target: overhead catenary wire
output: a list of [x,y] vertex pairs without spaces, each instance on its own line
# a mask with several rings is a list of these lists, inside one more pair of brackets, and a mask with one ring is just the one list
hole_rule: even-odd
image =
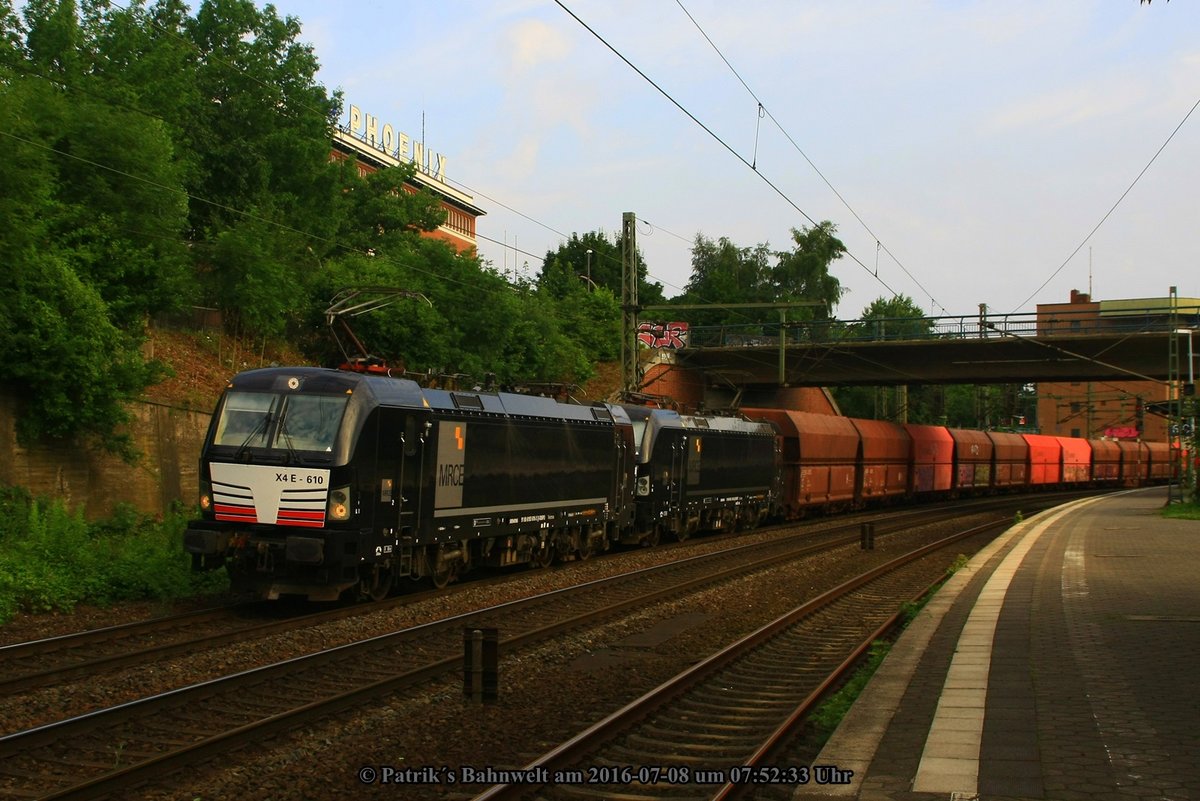
[[[246,77],[264,87],[276,92],[278,88],[245,71],[229,60],[217,54],[203,50],[189,40],[181,36],[178,32],[164,26],[143,10],[133,5],[122,6],[114,2],[112,7],[134,15],[140,15],[144,20],[157,29],[194,48],[199,57],[210,59],[234,73]],[[523,218],[530,222],[556,234],[565,240],[569,238],[564,232],[468,185],[452,179],[449,182],[461,187],[471,194],[482,197]],[[476,238],[498,245],[507,250],[524,255],[540,262],[545,262],[541,256],[519,249],[510,243],[482,235],[476,232]],[[647,271],[647,277],[664,285],[681,291],[685,289],[652,272]],[[326,110],[317,108],[301,101],[300,106],[325,115]],[[847,253],[853,260],[865,267],[853,254]],[[718,301],[707,301],[718,307],[722,307]],[[691,240],[679,237],[683,241],[691,244]],[[279,108],[279,111],[286,113],[286,109]],[[745,316],[738,312],[734,312],[739,316]]]
[[[96,167],[126,176],[131,179],[144,181],[166,191],[176,191],[194,201],[222,209],[230,213],[270,225],[343,250],[373,256],[373,253],[365,253],[333,239],[297,229],[279,221],[270,219],[205,198],[195,194],[165,186],[104,164],[84,159],[74,154],[66,152],[11,134],[5,133],[10,137],[34,146],[41,147],[65,157],[87,162]],[[200,58],[208,59],[238,75],[243,76],[276,93],[279,91],[278,87],[264,81],[241,68],[233,62],[211,51],[206,51],[178,33],[162,24],[136,5],[123,6],[113,2],[111,8],[141,18],[161,32],[170,35],[192,47]],[[87,89],[72,85],[61,76],[50,76],[31,70],[27,71],[44,79],[126,109],[165,122],[169,122],[156,114],[128,104],[116,102]],[[484,197],[510,211],[566,239],[567,234],[550,225],[464,184],[453,181],[468,191]],[[502,242],[477,232],[476,237],[540,262],[545,261],[542,257],[507,242]],[[648,271],[647,277],[679,290],[684,289]],[[315,107],[302,100],[296,105],[326,115],[327,109]],[[682,241],[690,244],[691,240],[642,220],[644,224],[663,230]],[[280,104],[275,108],[278,114],[295,114],[292,108]],[[438,276],[443,280],[465,285],[464,281],[446,276]],[[409,265],[415,271],[433,276],[433,272]],[[717,308],[724,308],[718,301],[710,301]],[[745,316],[736,311],[737,316]]]
[[1188,111],[1147,163],[1115,202],[1064,261],[1049,276],[1043,283],[1014,309],[1012,313],[1016,313],[1022,307],[1039,294],[1066,266],[1091,239],[1103,225],[1137,184],[1200,105],[1199,98]]
[[[876,242],[929,299],[932,304],[948,314],[947,310],[882,242],[878,236],[802,149],[788,131],[770,111],[695,18],[683,4],[681,0],[676,0],[676,3],[757,104],[757,116],[755,138],[755,158],[752,167],[756,169],[759,130],[757,126],[764,116],[770,119],[796,151],[809,165],[844,206]],[[878,263],[873,276],[878,279]]]
[[[624,55],[594,29],[585,22],[560,0],[554,2],[646,82],[746,167],[791,207],[813,226],[818,226],[817,222],[786,193],[775,183],[730,145]],[[881,278],[875,276],[871,269],[847,248],[845,252],[847,256],[869,274],[895,297],[900,294]]]

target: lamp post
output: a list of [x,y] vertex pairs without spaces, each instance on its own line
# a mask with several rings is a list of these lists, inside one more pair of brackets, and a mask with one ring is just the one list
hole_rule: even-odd
[[586,275],[589,286],[589,291],[593,290],[595,286],[591,278],[591,259],[593,251],[592,249],[586,249]]
[[[1186,455],[1184,459],[1183,485],[1181,494],[1183,502],[1188,503],[1194,499],[1195,479],[1194,473],[1196,432],[1195,425],[1195,398],[1193,337],[1194,329],[1175,329],[1173,333],[1177,336],[1187,335],[1187,382],[1177,395],[1179,402],[1177,422],[1181,448]],[[1185,403],[1187,408],[1185,425]],[[1191,448],[1184,444],[1190,442]]]

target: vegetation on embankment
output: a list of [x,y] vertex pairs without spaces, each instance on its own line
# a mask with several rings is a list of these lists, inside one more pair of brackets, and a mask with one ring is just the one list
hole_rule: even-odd
[[187,516],[179,511],[158,521],[124,506],[106,520],[86,522],[80,512],[72,512],[59,500],[37,499],[21,488],[0,487],[0,625],[10,620],[17,612],[40,613],[71,610],[79,603],[103,605],[119,601],[149,599],[166,600],[224,591],[228,587],[225,572],[191,573],[189,558],[180,545]]

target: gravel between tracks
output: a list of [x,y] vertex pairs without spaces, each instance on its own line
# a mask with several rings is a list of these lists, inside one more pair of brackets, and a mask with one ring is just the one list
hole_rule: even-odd
[[[469,797],[486,788],[441,785],[363,786],[356,777],[362,766],[405,768],[518,767],[712,652],[821,591],[900,551],[902,542],[889,537],[870,553],[849,547],[772,572],[770,585],[754,575],[682,600],[659,605],[599,629],[575,633],[527,651],[501,656],[499,700],[496,704],[476,705],[463,698],[459,679],[429,684],[417,691],[226,756],[178,775],[173,790],[146,790],[146,799],[239,800],[372,797],[416,800]],[[63,709],[80,712],[435,619],[728,545],[729,541],[701,540],[680,548],[637,551],[548,570],[524,572],[509,581],[413,604],[118,673],[100,680],[51,687],[0,702],[6,732],[60,717]],[[624,647],[621,642],[663,620],[680,620],[678,633],[653,647]],[[769,531],[739,536],[738,543],[780,536]]]
[[[498,584],[464,585],[451,593],[408,604],[186,656],[167,659],[152,664],[0,698],[0,734],[14,732],[59,719],[225,675],[463,613],[616,574],[729,547],[731,539],[706,538],[679,547],[628,551],[606,558],[570,563],[546,570],[515,572],[511,580]],[[749,532],[737,538],[738,544],[759,542],[780,536],[779,532]],[[89,614],[86,625],[112,625]]]

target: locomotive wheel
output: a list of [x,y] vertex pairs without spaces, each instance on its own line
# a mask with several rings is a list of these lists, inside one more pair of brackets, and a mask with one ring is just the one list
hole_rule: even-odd
[[538,547],[534,549],[531,555],[530,562],[531,567],[536,568],[544,568],[549,566],[553,563],[555,552],[550,540],[545,540]]
[[655,525],[647,535],[642,539],[641,544],[645,547],[655,547],[660,543],[662,531],[661,526]]
[[677,542],[685,542],[690,536],[691,532],[686,523],[674,532],[674,537]]
[[387,597],[393,587],[394,575],[391,569],[379,564],[375,564],[369,574],[363,576],[360,585],[360,593],[364,598],[368,598],[373,601],[380,601]]
[[454,577],[454,572],[450,565],[444,563],[434,567],[430,575],[430,579],[432,584],[435,589],[443,589],[451,582]]
[[444,558],[444,547],[439,545],[433,553],[429,577],[434,588],[439,589],[445,588],[455,577],[455,569],[453,564]]

